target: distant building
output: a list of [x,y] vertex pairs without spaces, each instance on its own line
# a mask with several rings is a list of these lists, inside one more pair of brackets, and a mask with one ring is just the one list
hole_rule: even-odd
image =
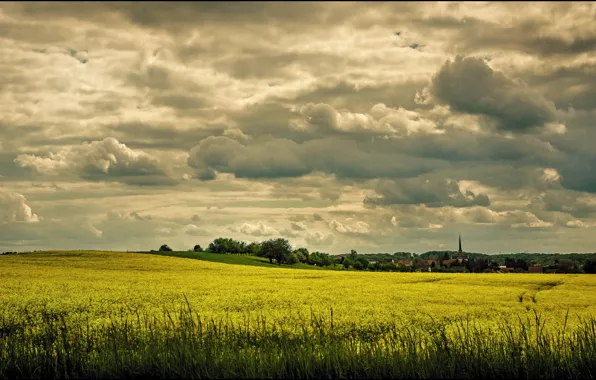
[[463,262],[462,252],[461,235],[459,235],[459,244],[458,255],[458,259],[457,259],[460,264]]
[[540,264],[535,264],[528,267],[528,273],[544,273],[544,269],[542,265]]
[[458,261],[457,259],[448,259],[446,260],[442,260],[442,264],[445,266],[449,267]]
[[411,266],[412,264],[412,260],[398,260],[397,262],[394,260],[391,261],[395,264],[396,263],[400,265]]
[[426,260],[422,260],[421,263],[424,267],[430,267],[438,265],[438,260],[432,259],[428,259]]
[[503,265],[504,266],[499,266],[499,268],[498,272],[503,273],[510,273],[514,271],[514,268],[509,268]]

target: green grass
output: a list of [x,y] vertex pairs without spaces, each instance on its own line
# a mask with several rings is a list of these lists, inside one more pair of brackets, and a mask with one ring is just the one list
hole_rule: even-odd
[[332,267],[316,267],[312,265],[301,263],[290,265],[282,264],[281,266],[275,263],[270,263],[269,259],[261,257],[243,254],[223,254],[203,252],[185,251],[173,251],[169,252],[165,251],[157,251],[155,252],[135,252],[138,253],[151,254],[165,256],[185,258],[229,264],[243,265],[265,267],[300,269],[310,269],[314,270],[333,269]]
[[264,316],[239,323],[202,317],[188,306],[173,312],[165,310],[161,316],[149,315],[137,311],[127,315],[112,316],[106,325],[91,325],[86,317],[71,313],[25,313],[15,320],[1,319],[0,324],[0,378],[228,378],[348,378],[576,378],[591,379],[596,373],[596,319],[584,320],[577,329],[570,331],[564,325],[555,332],[544,328],[544,323],[536,313],[535,319],[505,321],[496,330],[461,320],[450,333],[440,321],[426,326],[392,323],[372,325],[334,324],[332,310],[328,316],[310,314],[298,325],[287,326],[283,321],[268,321]]

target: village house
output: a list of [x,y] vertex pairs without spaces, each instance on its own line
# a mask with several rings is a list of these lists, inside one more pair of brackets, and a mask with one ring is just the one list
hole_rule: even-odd
[[498,272],[503,273],[512,273],[514,269],[515,268],[509,268],[503,265],[501,266],[499,266],[499,268]]
[[446,260],[442,260],[442,264],[445,266],[450,267],[452,267],[450,266],[457,262],[457,259],[448,259]]
[[542,265],[540,264],[535,264],[528,267],[528,273],[544,273],[544,269]]

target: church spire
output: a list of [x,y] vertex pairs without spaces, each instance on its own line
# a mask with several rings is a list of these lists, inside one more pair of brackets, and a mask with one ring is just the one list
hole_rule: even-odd
[[459,235],[459,242],[458,259],[461,264],[462,258],[462,252],[461,239],[461,235]]

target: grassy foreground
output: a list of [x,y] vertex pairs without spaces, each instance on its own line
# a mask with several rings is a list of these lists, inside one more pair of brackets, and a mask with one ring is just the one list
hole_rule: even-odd
[[595,378],[596,371],[596,277],[588,275],[437,274],[429,273],[369,273],[295,270],[234,265],[142,254],[101,252],[52,252],[0,256],[0,357],[0,378],[112,378],[116,377],[273,378],[426,378],[433,377],[456,378]]

